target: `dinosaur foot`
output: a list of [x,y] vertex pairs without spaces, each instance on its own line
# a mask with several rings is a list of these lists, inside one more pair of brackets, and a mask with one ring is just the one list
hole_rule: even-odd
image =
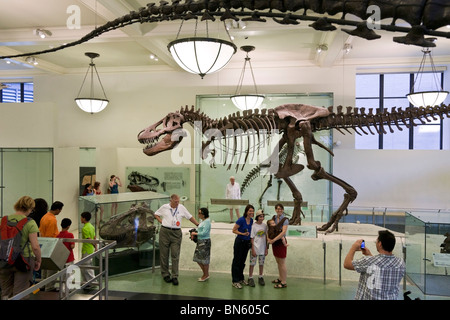
[[340,208],[335,212],[333,214],[328,222],[320,227],[317,228],[317,231],[325,231],[325,234],[331,233],[338,229],[338,225],[340,220],[344,214],[345,211],[345,215],[349,212],[345,209]]
[[317,231],[325,231],[325,235],[333,232],[338,229],[338,222],[333,222],[335,223],[329,224],[330,223],[325,224],[320,227],[317,228]]

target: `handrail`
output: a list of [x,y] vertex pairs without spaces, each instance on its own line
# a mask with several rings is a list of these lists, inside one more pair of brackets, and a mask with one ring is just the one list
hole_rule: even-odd
[[[59,278],[66,279],[68,275],[68,269],[73,269],[73,266],[83,269],[87,268],[94,269],[99,269],[99,273],[92,279],[88,281],[71,292],[66,288],[64,297],[62,297],[61,286],[60,289],[60,299],[65,300],[77,293],[82,289],[98,280],[98,284],[99,288],[97,292],[93,293],[91,299],[95,299],[98,295],[100,301],[103,297],[106,301],[108,298],[108,266],[109,250],[116,245],[116,241],[95,240],[66,238],[60,238],[64,242],[76,242],[96,244],[100,247],[93,253],[83,258],[74,264],[65,268],[25,290],[10,298],[9,300],[19,300],[35,292],[49,283]],[[96,256],[100,257],[99,262],[100,260],[99,266],[88,266],[83,264]],[[105,253],[105,266],[103,266],[102,254]],[[103,288],[103,277],[105,285]]]

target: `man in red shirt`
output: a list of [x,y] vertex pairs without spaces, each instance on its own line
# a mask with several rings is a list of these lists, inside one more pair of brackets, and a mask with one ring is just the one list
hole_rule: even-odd
[[[71,225],[72,221],[68,218],[64,218],[61,222],[61,226],[62,230],[61,231],[58,235],[57,237],[60,238],[72,238],[73,240],[74,236],[73,233],[69,232],[68,231]],[[73,247],[74,248],[76,243],[72,242],[63,242],[63,243],[67,248],[70,252],[66,262],[66,266],[73,263],[74,259]]]

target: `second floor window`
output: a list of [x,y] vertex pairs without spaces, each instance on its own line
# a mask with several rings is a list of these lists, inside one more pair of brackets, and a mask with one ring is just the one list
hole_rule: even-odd
[[1,82],[8,87],[0,90],[0,102],[5,103],[14,103],[29,102],[33,102],[34,98],[34,90],[32,82],[20,82],[15,83]]
[[[390,111],[392,107],[402,108],[403,111],[410,106],[409,102],[406,96],[410,91],[414,82],[415,73],[392,73],[388,74],[360,74],[356,75],[356,107],[365,109],[367,114],[369,108],[373,108],[373,114],[378,109]],[[355,139],[355,149],[417,149],[440,150],[443,146],[443,125],[442,120],[438,120],[429,122],[408,128],[403,124],[398,126],[403,130],[399,130],[394,124],[394,133],[390,133],[386,125],[385,127],[387,134],[364,135],[360,136],[356,134]],[[421,86],[433,85],[435,76],[431,73],[425,73],[422,77]],[[437,73],[438,78],[443,88],[443,73]],[[414,120],[416,124],[421,123],[417,120]]]

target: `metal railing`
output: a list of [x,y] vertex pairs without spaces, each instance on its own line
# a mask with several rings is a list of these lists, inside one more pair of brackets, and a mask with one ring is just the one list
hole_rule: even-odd
[[[89,292],[90,296],[88,300],[92,300],[97,298],[100,300],[108,300],[108,268],[109,250],[113,248],[116,244],[116,241],[93,240],[83,239],[70,239],[62,238],[62,242],[71,242],[90,243],[99,247],[94,253],[88,255],[72,265],[66,267],[58,272],[39,282],[9,299],[10,300],[19,300],[31,294],[37,293],[42,287],[58,279],[60,284],[59,291],[59,300],[68,300],[75,295],[78,294],[87,287],[98,286],[98,290],[93,290]],[[81,282],[69,285],[68,281],[71,280],[72,273],[75,268],[84,269],[91,269],[98,270],[98,273],[91,279],[84,283]],[[99,265],[97,266],[86,264],[93,260],[94,257],[98,257]]]

